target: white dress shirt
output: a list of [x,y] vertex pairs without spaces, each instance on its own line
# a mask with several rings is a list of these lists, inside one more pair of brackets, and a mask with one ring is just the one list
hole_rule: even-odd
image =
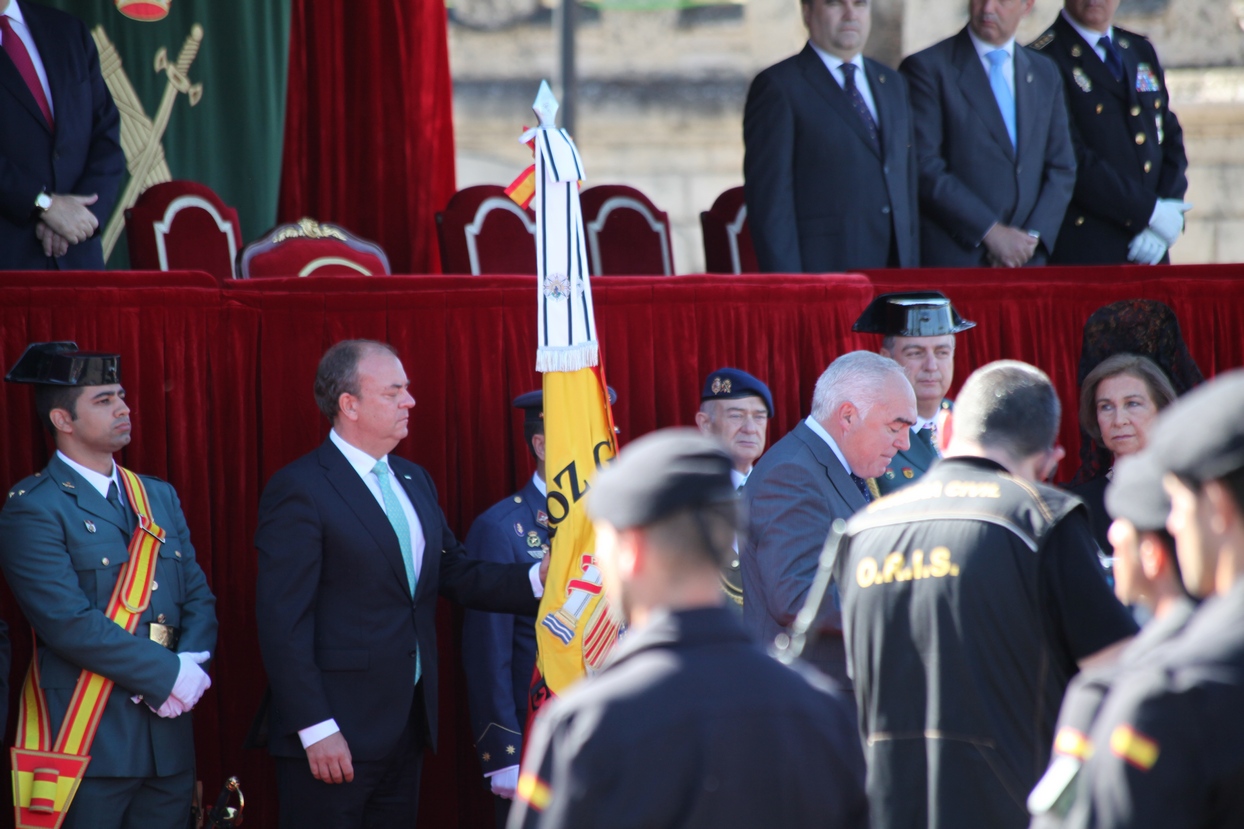
[[1002,74],[1014,101],[1015,99],[1015,75],[1014,60],[1016,44],[1014,37],[1001,45],[994,45],[981,40],[969,27],[968,32],[972,43],[975,48],[984,69],[987,78],[991,76],[992,65],[987,55],[991,52],[1001,49],[1007,53],[1008,59],[1002,65]]
[[[11,27],[14,32],[24,44],[28,53],[48,102],[49,109],[55,117],[55,104],[53,100],[46,71],[37,47],[23,16],[17,0],[10,0],[7,10],[2,14],[10,19]],[[3,34],[0,34],[0,47],[3,47]]]
[[739,472],[736,468],[731,468],[730,473],[733,486],[737,490],[743,486],[750,475],[752,469],[749,469],[747,473]]
[[824,51],[809,41],[809,44],[824,63],[838,84],[845,89],[845,77],[841,68],[843,64],[849,62],[857,67],[855,74],[855,84],[875,122],[880,126],[880,121],[877,109],[868,80],[862,55],[857,54],[851,61],[844,61],[840,58]]
[[1107,56],[1104,48],[1098,45],[1099,39],[1104,36],[1109,36],[1110,40],[1117,46],[1117,39],[1113,32],[1113,27],[1108,27],[1106,31],[1096,31],[1085,27],[1071,17],[1064,9],[1060,12],[1065,21],[1075,29],[1085,41],[1089,44],[1104,64]]
[[57,449],[56,456],[77,472],[106,499],[110,483],[117,483],[118,493],[122,503],[126,503],[124,490],[118,476],[117,467],[114,461],[111,475],[103,475],[76,462]]
[[853,474],[850,466],[841,450],[832,437],[823,427],[823,426],[810,415],[805,420],[806,425],[820,437],[824,440],[842,465],[844,469]]

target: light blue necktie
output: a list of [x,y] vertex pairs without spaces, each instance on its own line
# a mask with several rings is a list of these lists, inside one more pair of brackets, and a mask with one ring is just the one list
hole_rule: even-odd
[[989,81],[1007,130],[1013,148],[1017,147],[1016,132],[1016,118],[1014,97],[1005,79],[1003,68],[1010,55],[1003,49],[997,49],[985,54],[990,63]]
[[[398,539],[407,577],[409,591],[413,598],[416,586],[413,558],[413,551],[410,527],[403,508],[390,483],[390,471],[385,461],[378,461],[372,471],[377,477],[381,491],[384,509],[390,523]],[[421,674],[421,657],[416,653],[415,684],[419,681]]]

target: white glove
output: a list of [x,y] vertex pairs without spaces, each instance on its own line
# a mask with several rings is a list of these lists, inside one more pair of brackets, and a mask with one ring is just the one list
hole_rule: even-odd
[[1152,229],[1146,229],[1136,236],[1129,245],[1128,260],[1137,264],[1146,265],[1156,265],[1160,263],[1167,250],[1167,246],[1162,239]]
[[194,653],[179,653],[180,666],[177,678],[173,687],[171,697],[175,697],[182,705],[186,711],[191,710],[197,703],[203,694],[211,685],[210,677],[198,666],[210,658],[210,652],[196,652]]
[[1184,228],[1184,213],[1192,208],[1193,204],[1175,199],[1159,199],[1156,204],[1148,227],[1159,236],[1168,248],[1176,242]]
[[513,800],[518,783],[519,765],[514,765],[501,770],[493,774],[489,777],[492,792],[499,797]]
[[159,709],[152,709],[157,715],[163,718],[174,718],[186,712],[186,708],[175,696],[170,696],[162,705]]

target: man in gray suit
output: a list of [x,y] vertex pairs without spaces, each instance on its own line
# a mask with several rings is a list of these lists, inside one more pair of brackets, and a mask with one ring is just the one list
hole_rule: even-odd
[[970,0],[970,23],[957,34],[907,58],[900,67],[911,89],[919,173],[921,265],[935,267],[1014,267],[1044,264],[1052,251],[1075,185],[1075,155],[1070,136],[1062,82],[1057,65],[1045,56],[1016,44],[1014,35],[1022,18],[1032,9],[1035,0]]
[[[780,440],[757,463],[742,492],[750,525],[741,556],[744,593],[744,625],[754,637],[766,644],[788,630],[805,601],[817,569],[820,552],[834,518],[847,518],[870,501],[864,479],[882,474],[895,454],[910,447],[910,427],[917,422],[915,393],[898,363],[872,352],[856,351],[837,358],[816,381],[811,415]],[[817,638],[803,651],[804,658],[849,689],[839,613],[834,610],[818,621]]]
[[801,10],[810,38],[802,52],[760,72],[750,87],[744,114],[744,181],[748,218],[761,272],[824,272],[889,267],[915,267],[919,264],[916,165],[908,88],[898,72],[861,55],[870,31],[870,0],[802,0]]

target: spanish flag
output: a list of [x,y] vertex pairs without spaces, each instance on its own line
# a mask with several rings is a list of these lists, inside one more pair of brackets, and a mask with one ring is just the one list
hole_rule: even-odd
[[584,501],[598,468],[615,457],[617,448],[594,322],[578,188],[583,175],[582,161],[570,136],[554,126],[557,103],[544,82],[533,107],[541,124],[523,136],[535,144],[535,187],[533,206],[537,216],[538,320],[537,370],[543,372],[544,414],[551,562],[537,621],[537,676],[533,692],[533,711],[549,693],[556,695],[604,662],[618,636],[620,624],[610,611],[594,556],[594,530],[584,511]]

